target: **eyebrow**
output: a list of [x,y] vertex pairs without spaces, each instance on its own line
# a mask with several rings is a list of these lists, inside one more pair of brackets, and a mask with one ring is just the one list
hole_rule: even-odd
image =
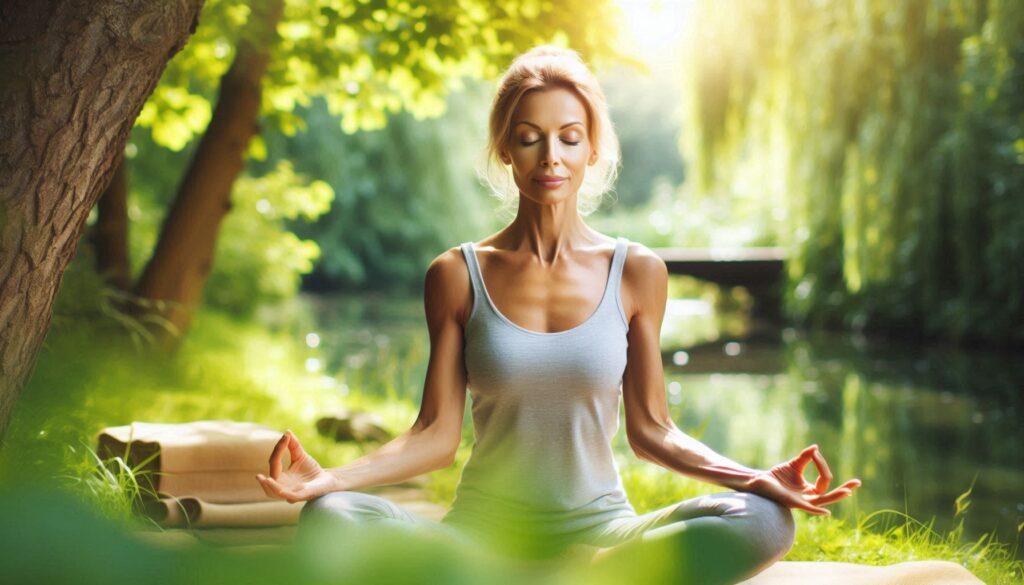
[[[531,122],[523,120],[518,122],[513,126],[517,126],[520,124],[526,124],[540,130],[542,129],[539,126]],[[577,121],[572,121],[561,126],[558,130],[564,129],[570,126],[578,124],[582,126],[584,123]]]

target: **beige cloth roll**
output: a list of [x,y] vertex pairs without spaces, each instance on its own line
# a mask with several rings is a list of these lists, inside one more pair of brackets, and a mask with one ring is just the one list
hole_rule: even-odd
[[[248,502],[270,501],[274,499],[267,496],[255,477],[257,471],[227,471],[223,472],[161,472],[155,476],[157,481],[156,490],[160,496],[191,496],[206,502],[217,504]],[[266,474],[268,469],[262,469],[258,472]]]
[[[134,422],[128,425],[104,428],[97,436],[98,452],[102,458],[124,455],[130,442],[131,446],[126,463],[133,468],[153,454],[158,454],[144,469],[165,472],[214,472],[237,471],[267,471],[270,454],[283,433],[256,423],[225,420],[204,420],[177,424]],[[290,461],[286,450],[282,463],[286,468]]]
[[305,502],[300,502],[293,504],[280,500],[226,504],[218,504],[207,502],[195,497],[166,497],[146,504],[145,508],[147,515],[163,526],[200,528],[213,527],[262,527],[292,525],[296,525]]
[[778,562],[751,579],[745,581],[740,585],[817,585],[821,584],[836,585],[985,585],[962,565],[947,561],[930,560],[907,562],[884,566],[874,566],[835,562],[804,562],[788,561]]

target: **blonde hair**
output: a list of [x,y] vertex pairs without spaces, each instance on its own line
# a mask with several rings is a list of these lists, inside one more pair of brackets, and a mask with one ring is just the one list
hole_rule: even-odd
[[618,171],[620,159],[619,143],[610,119],[606,98],[596,78],[575,51],[550,45],[540,45],[516,58],[501,78],[491,108],[489,120],[489,139],[477,172],[495,196],[502,200],[501,211],[514,211],[518,205],[519,199],[511,168],[500,160],[500,150],[510,141],[512,115],[521,100],[528,92],[558,87],[570,90],[580,99],[588,115],[588,137],[592,146],[597,152],[597,161],[587,168],[583,182],[578,193],[577,208],[581,215],[588,215],[600,207],[604,193],[610,192]]

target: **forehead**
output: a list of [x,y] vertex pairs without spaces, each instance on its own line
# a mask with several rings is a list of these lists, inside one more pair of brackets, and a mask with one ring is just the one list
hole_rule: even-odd
[[567,123],[577,121],[586,125],[588,120],[586,108],[580,98],[570,90],[563,88],[551,88],[547,89],[530,91],[521,98],[513,113],[512,120],[513,128],[523,120],[544,128],[558,128]]

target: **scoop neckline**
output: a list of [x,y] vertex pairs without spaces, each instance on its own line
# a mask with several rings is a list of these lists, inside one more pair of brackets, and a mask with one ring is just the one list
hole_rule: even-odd
[[490,295],[485,281],[473,241],[469,243],[469,248],[472,253],[477,274],[483,291],[483,295],[490,307],[498,317],[502,321],[514,328],[525,333],[537,336],[557,336],[571,333],[582,328],[591,322],[601,310],[606,302],[610,290],[616,255],[621,240],[617,237],[614,247],[610,266],[603,293],[597,306],[585,320],[572,328],[560,331],[550,332],[541,332],[528,329],[517,324],[503,314],[497,307]]

